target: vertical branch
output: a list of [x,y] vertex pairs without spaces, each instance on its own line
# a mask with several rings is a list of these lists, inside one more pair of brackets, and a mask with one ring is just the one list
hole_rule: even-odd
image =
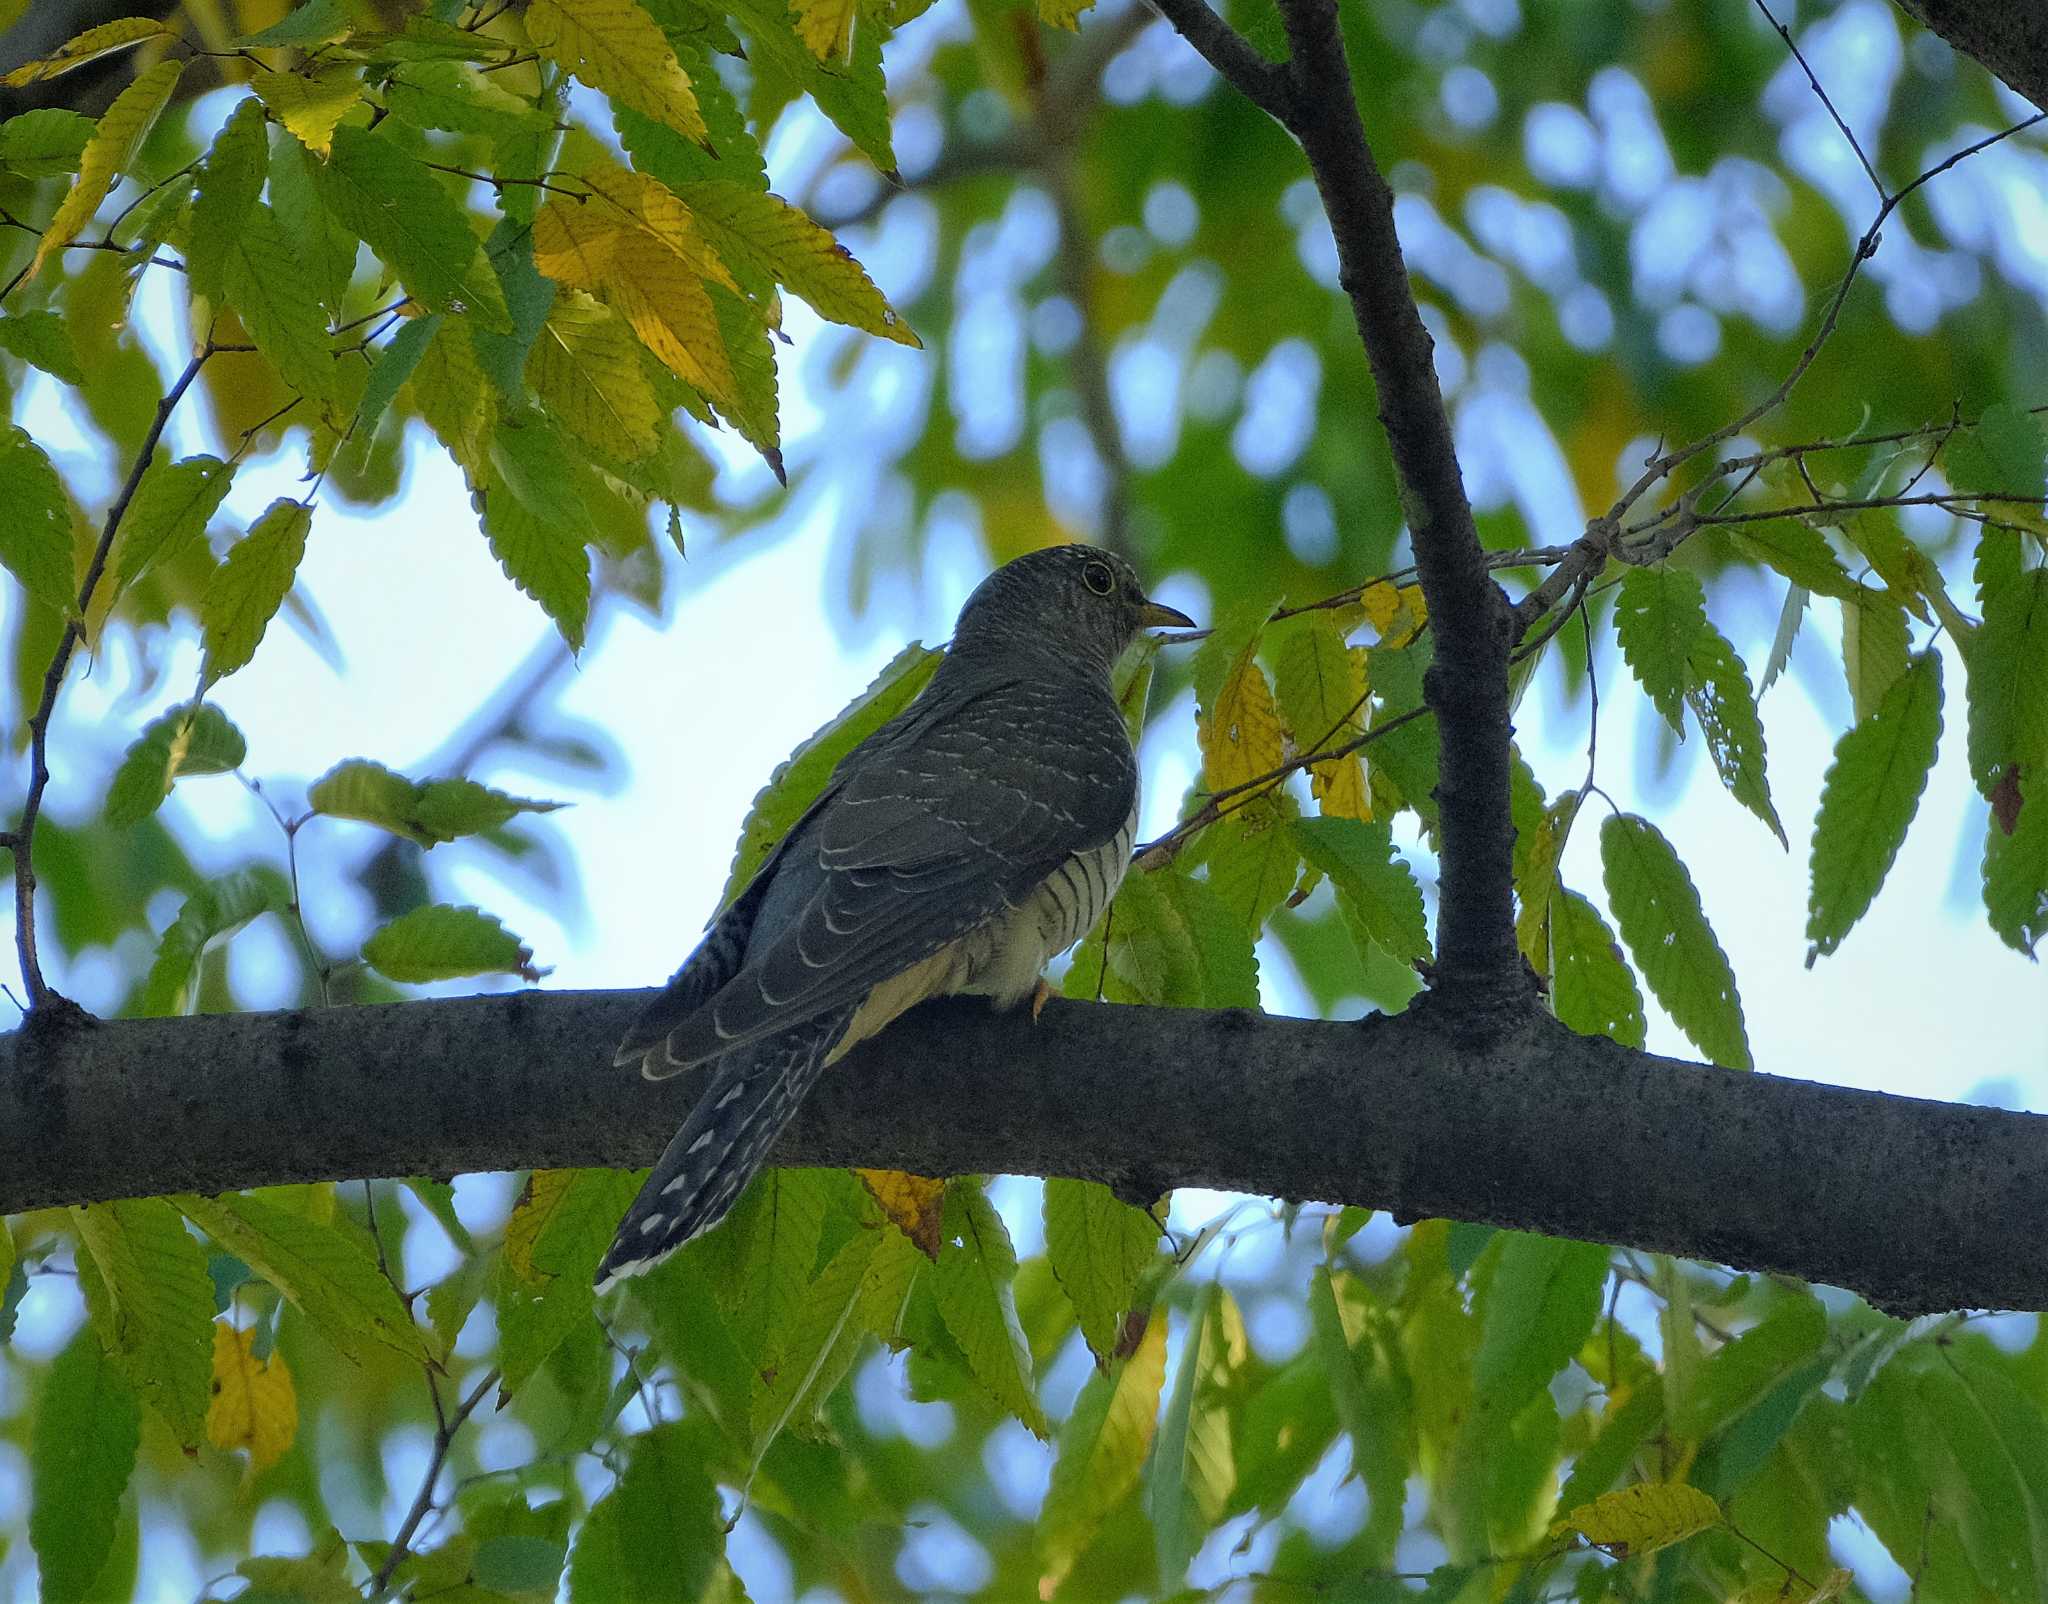
[[47,733],[68,666],[84,632],[84,619],[104,574],[119,528],[175,408],[216,349],[209,338],[159,403],[123,485],[110,508],[82,581],[76,610],[67,622],[44,679],[39,704],[30,718],[30,777],[19,822],[0,842],[11,850],[14,858],[16,942],[30,1013],[47,1006],[54,997],[40,970],[35,925],[34,833],[49,775],[47,764]]

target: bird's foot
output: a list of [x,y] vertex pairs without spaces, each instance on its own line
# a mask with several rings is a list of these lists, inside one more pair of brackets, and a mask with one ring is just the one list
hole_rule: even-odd
[[1030,1014],[1033,1024],[1037,1022],[1047,1001],[1055,995],[1054,988],[1041,976],[1036,983],[1031,1001]]

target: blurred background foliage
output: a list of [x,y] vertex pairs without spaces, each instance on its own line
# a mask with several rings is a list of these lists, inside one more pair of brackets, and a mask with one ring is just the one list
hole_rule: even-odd
[[[1844,1565],[1843,1598],[2039,1598],[2048,1350],[2027,1321],[1907,1328],[1835,1294],[1477,1229],[1183,1196],[1172,1215],[1189,1268],[1147,1256],[1152,1309],[1099,1370],[1045,1254],[1036,1182],[992,1187],[1018,1245],[1015,1311],[1063,1469],[931,1326],[909,1359],[868,1345],[821,1413],[749,1462],[732,1425],[706,1254],[684,1254],[616,1332],[655,1380],[640,1384],[603,1329],[582,1320],[501,1413],[485,1403],[448,1452],[455,1493],[415,1545],[444,1565],[402,1573],[415,1598],[626,1596],[600,1530],[562,1573],[571,1527],[608,1496],[626,1570],[702,1597],[1137,1597],[1190,1589],[1256,1598],[1810,1598]],[[773,72],[723,60],[783,193],[835,231],[924,341],[918,352],[791,312],[782,383],[784,483],[730,434],[692,432],[678,554],[659,517],[611,524],[598,567],[592,656],[610,619],[671,617],[684,592],[717,594],[780,544],[816,543],[823,589],[849,639],[900,634],[944,575],[1063,537],[1112,544],[1194,615],[1335,595],[1408,560],[1369,378],[1300,153],[1140,4],[1103,0],[1070,38],[995,0],[862,6],[862,51],[892,17],[887,144],[859,151]],[[1486,542],[1501,551],[1570,541],[1659,444],[1704,434],[1765,396],[1794,362],[1876,204],[1855,159],[1759,9],[1741,0],[1344,1],[1343,20]],[[353,1598],[375,1553],[328,1547],[398,1527],[435,1452],[436,1411],[415,1365],[377,1346],[351,1359],[218,1252],[215,1290],[290,1367],[298,1430],[263,1469],[213,1447],[190,1459],[150,1415],[108,1564],[77,1597]],[[1771,423],[1768,444],[1916,427],[2004,399],[2030,406],[2043,355],[2048,139],[2031,131],[1975,158],[1901,207],[1816,368]],[[286,837],[262,815],[167,811],[118,828],[97,807],[124,749],[193,663],[190,610],[216,562],[199,541],[133,587],[53,736],[54,801],[38,842],[51,979],[104,1012],[134,1011],[179,901],[227,868],[282,862]],[[1879,0],[1779,11],[1893,186],[2031,110]],[[61,310],[83,375],[56,434],[68,484],[97,504],[133,455],[176,362],[124,255],[74,252],[9,306]],[[463,1396],[499,1357],[498,1301],[484,1279],[520,1184],[311,1188],[272,1201],[311,1220],[371,1232],[403,1287],[438,1287]],[[356,936],[438,894],[504,885],[574,930],[583,871],[553,815],[522,815],[435,854],[399,837],[349,832],[320,856],[322,917]],[[58,1368],[88,1364],[63,1221],[24,1218],[0,1323],[0,1591],[36,1594],[27,1516],[39,1407]],[[615,735],[563,706],[571,661],[545,641],[460,728],[411,752],[415,775],[493,772],[590,796],[623,783]],[[1631,1562],[1584,1550],[1528,1568],[1479,1562],[1533,1550],[1552,1511],[1629,1476],[1704,1487],[1771,1559],[1724,1530]],[[297,474],[318,448],[275,372],[254,355],[209,363],[197,447]],[[1327,897],[1272,920],[1306,1007],[1396,1006],[1416,984],[1397,964],[1362,965]],[[277,934],[254,966],[206,954],[193,1001],[204,1010],[400,995],[359,966],[336,976]],[[403,518],[433,452],[406,393],[371,439],[328,464],[326,504]],[[1783,587],[1712,532],[1685,548],[1724,630],[1748,644],[1768,636]],[[166,175],[205,152],[241,63],[198,61],[140,163]],[[19,747],[57,636],[54,612],[11,605],[10,739]],[[97,19],[86,8],[16,0],[0,66],[31,57]],[[136,66],[125,57],[0,100],[102,111]],[[1584,715],[1586,636],[1566,629],[1545,661],[1544,715]],[[278,0],[188,0],[182,15],[213,44],[278,23]],[[1126,1379],[1148,1364],[1164,1420],[1097,1454]],[[0,402],[40,436],[54,389],[17,360],[0,361]],[[1968,571],[1963,522],[1908,514],[1907,529],[1953,572]],[[1827,658],[1794,655],[1790,673],[1846,723],[1846,698]],[[44,215],[59,184],[14,170],[0,184],[10,216]],[[301,586],[282,622],[331,653],[322,596]],[[1154,716],[1186,708],[1187,656],[1163,656]],[[1138,1465],[1178,1418],[1184,1467],[1168,1482]],[[1475,1406],[1512,1417],[1477,1465],[1463,1423]],[[1674,790],[1698,761],[1659,734],[1648,742]],[[1277,51],[1276,15],[1250,0],[1231,19]],[[437,160],[484,167],[482,142],[434,135]],[[716,1500],[750,1489],[721,1560]],[[11,274],[35,241],[0,230],[0,268]],[[476,540],[450,519],[419,530],[422,544]],[[568,113],[609,134],[602,106],[578,92]],[[254,1554],[315,1556],[297,1567],[233,1569]]]

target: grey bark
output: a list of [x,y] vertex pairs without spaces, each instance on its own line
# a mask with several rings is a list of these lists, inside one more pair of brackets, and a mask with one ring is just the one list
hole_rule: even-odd
[[[776,1162],[900,1168],[929,1175],[1003,1172],[1096,1179],[1141,1200],[1184,1185],[1389,1209],[1400,1219],[1443,1215],[1696,1257],[1848,1287],[1900,1315],[1970,1307],[2048,1308],[2048,1118],[1714,1069],[1576,1036],[1539,1013],[1481,1048],[1440,1003],[1359,1023],[1054,1002],[1037,1025],[963,1001],[921,1007],[822,1079],[776,1151]],[[529,993],[371,1007],[167,1020],[45,1022],[0,1040],[0,1212],[180,1190],[208,1192],[291,1181],[650,1162],[682,1119],[700,1078],[653,1084],[610,1066],[612,1047],[649,993]]]

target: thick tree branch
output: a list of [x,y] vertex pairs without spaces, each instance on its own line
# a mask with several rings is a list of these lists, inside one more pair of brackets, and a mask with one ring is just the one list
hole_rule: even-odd
[[[1037,1025],[965,1002],[922,1007],[821,1080],[776,1151],[779,1162],[894,1167],[932,1175],[1003,1172],[1095,1178],[1134,1198],[1188,1185],[1387,1208],[1401,1218],[1445,1215],[1704,1258],[1846,1286],[1901,1314],[1967,1307],[2048,1308],[2048,1261],[2031,1247],[2048,1229],[2048,1119],[1701,1067],[1574,1035],[1534,1012],[1492,1044],[1477,1045],[1441,1001],[1361,1024],[1053,1002]],[[651,1162],[683,1117],[699,1077],[654,1084],[610,1067],[611,1048],[649,993],[534,993],[295,1013],[78,1023],[52,1016],[0,1042],[0,1213],[178,1189],[203,1192],[312,1179]]]
[[1902,11],[1943,38],[1951,47],[1976,60],[2018,93],[2048,112],[2048,8],[2028,0],[1896,0]]

